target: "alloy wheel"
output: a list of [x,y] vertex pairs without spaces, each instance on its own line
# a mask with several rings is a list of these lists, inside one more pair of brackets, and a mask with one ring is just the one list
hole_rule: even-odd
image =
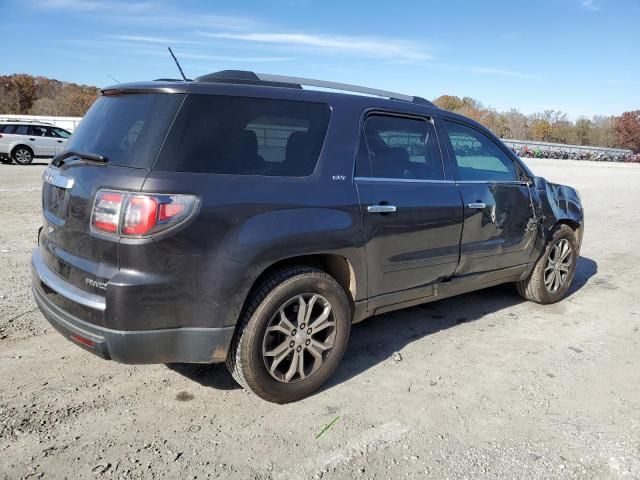
[[549,253],[546,266],[544,272],[544,283],[548,292],[555,293],[565,284],[569,275],[573,260],[573,252],[569,240],[565,239],[561,239],[552,247]]
[[31,153],[26,149],[18,149],[15,153],[15,160],[19,163],[30,163],[31,161]]
[[333,310],[329,302],[322,296],[318,294],[300,294],[283,303],[269,323],[264,337],[262,352],[264,363],[271,376],[282,383],[293,383],[301,381],[314,374],[323,365],[330,354],[336,340],[336,325]]

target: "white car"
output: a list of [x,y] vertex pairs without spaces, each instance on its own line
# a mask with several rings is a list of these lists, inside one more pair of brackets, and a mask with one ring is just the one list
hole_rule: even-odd
[[14,161],[19,164],[24,165],[30,164],[34,158],[51,158],[63,151],[71,134],[69,131],[49,124],[29,122],[9,121],[0,123],[0,158]]

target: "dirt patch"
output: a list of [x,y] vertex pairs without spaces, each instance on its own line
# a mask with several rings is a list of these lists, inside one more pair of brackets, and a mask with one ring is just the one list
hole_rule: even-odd
[[29,257],[41,219],[39,188],[43,166],[0,165],[0,271],[0,479],[31,478],[451,478],[607,479],[640,478],[640,375],[640,251],[634,246],[640,236],[640,214],[630,206],[640,204],[640,166],[531,159],[531,169],[553,181],[572,184],[581,191],[587,215],[584,243],[574,286],[568,298],[558,305],[540,306],[522,301],[510,286],[502,286],[374,318],[354,326],[345,360],[322,391],[296,404],[281,406],[265,403],[237,387],[222,365],[167,365],[127,366],[101,360],[61,338],[46,322],[36,308],[30,292]]

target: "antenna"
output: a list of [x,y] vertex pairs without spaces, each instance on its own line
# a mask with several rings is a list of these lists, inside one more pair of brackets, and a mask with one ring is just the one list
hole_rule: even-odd
[[106,74],[106,76],[113,80],[117,83],[120,84],[121,82],[111,75],[110,74]]
[[184,80],[185,81],[189,81],[185,75],[178,61],[171,48],[169,47],[167,47],[180,72],[181,75]]

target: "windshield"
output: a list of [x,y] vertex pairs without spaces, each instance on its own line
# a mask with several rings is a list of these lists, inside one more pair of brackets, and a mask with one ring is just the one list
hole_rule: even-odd
[[161,144],[184,96],[180,94],[131,94],[114,96],[101,96],[88,111],[67,144],[65,151],[78,151],[105,156],[110,164],[139,168],[150,168],[157,154]]

